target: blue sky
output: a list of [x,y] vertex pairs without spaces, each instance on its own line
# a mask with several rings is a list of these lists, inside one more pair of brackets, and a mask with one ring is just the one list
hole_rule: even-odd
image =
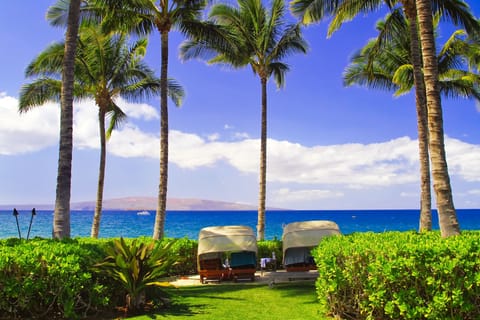
[[[327,40],[325,22],[305,29],[303,34],[311,46],[308,54],[293,56],[287,60],[292,70],[287,74],[285,88],[279,91],[271,80],[268,89],[268,137],[267,206],[297,209],[366,209],[419,208],[419,179],[418,150],[414,96],[410,94],[396,98],[390,93],[355,87],[343,88],[341,77],[351,55],[375,35],[375,21],[386,13],[380,12],[367,17],[358,17]],[[195,198],[257,204],[260,124],[260,84],[249,68],[238,70],[227,70],[198,61],[180,62],[178,58],[178,46],[184,38],[174,31],[171,35],[169,73],[184,86],[187,95],[182,108],[169,107],[170,141],[170,159],[168,197]],[[63,30],[49,26],[45,19],[45,12],[54,0],[3,1],[0,5],[0,204],[54,204],[58,155],[59,107],[52,102],[25,115],[18,115],[18,95],[21,85],[29,81],[24,76],[25,67],[35,56],[53,42],[62,40]],[[159,163],[159,99],[153,99],[135,103],[119,102],[129,117],[128,122],[114,133],[107,147],[108,152],[105,191],[105,199],[132,196],[156,196],[158,191]],[[443,99],[447,157],[456,208],[480,208],[480,114],[474,101]],[[95,200],[98,169],[99,149],[95,106],[91,100],[75,104],[72,202]],[[158,73],[160,66],[159,34],[151,34],[146,61]],[[477,17],[480,12],[480,3],[468,0]],[[445,27],[441,33],[441,40],[450,36]]]

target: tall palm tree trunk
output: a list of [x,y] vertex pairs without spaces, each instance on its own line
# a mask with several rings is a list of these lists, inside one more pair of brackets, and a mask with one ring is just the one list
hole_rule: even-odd
[[168,123],[167,76],[168,78],[168,31],[161,31],[161,76],[160,80],[161,94],[161,128],[160,151],[160,178],[158,198],[157,208],[154,229],[153,239],[157,240],[163,238],[164,234],[164,228],[166,216],[167,187],[168,175],[168,136],[169,132]]
[[102,211],[103,198],[104,184],[105,173],[106,155],[106,145],[105,122],[105,113],[102,107],[100,107],[99,114],[99,129],[101,146],[100,155],[99,174],[98,178],[96,203],[92,226],[91,233],[91,238],[98,238]]
[[430,0],[416,0],[419,25],[419,30],[422,48],[422,53],[424,69],[424,75],[426,91],[429,135],[429,146],[431,158],[432,171],[440,228],[442,237],[447,237],[460,234],[460,229],[453,202],[452,194],[447,165],[444,143],[443,120],[438,82],[438,70],[433,29],[432,12]]
[[259,201],[257,225],[257,240],[264,240],[265,236],[265,210],[266,188],[267,155],[267,77],[261,77],[262,97],[262,108],[261,131],[261,139],[260,162],[260,168],[259,191]]
[[79,22],[80,0],[71,0],[69,7],[67,27],[65,38],[65,51],[63,63],[61,99],[60,133],[59,150],[59,154],[55,204],[52,237],[55,238],[69,238],[71,233],[70,230],[70,208],[71,186],[72,153],[73,151],[73,96],[74,66]]
[[419,232],[432,230],[431,202],[431,192],[430,169],[428,143],[428,133],[427,110],[426,94],[422,69],[421,51],[418,36],[418,28],[416,6],[414,0],[404,0],[402,2],[406,16],[409,22],[410,34],[410,45],[411,59],[414,70],[414,80],[416,104],[418,136],[420,169],[420,187],[421,191],[420,208],[420,213]]

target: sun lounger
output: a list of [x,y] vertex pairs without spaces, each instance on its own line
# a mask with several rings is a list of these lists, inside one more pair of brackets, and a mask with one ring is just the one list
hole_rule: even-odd
[[231,254],[230,261],[231,275],[234,281],[243,280],[248,280],[255,281],[256,263],[256,256],[255,252],[251,251],[243,251],[241,252],[232,252]]
[[217,253],[209,253],[198,256],[198,270],[200,277],[200,282],[205,283],[211,281],[217,281],[219,282],[229,277],[229,269],[224,266],[221,259],[221,254]]

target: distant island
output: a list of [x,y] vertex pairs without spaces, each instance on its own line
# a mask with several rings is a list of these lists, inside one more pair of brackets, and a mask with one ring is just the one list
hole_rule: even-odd
[[[167,201],[167,210],[222,210],[226,211],[243,210],[257,210],[258,208],[252,205],[239,203],[219,201],[198,199],[182,198],[169,198]],[[103,210],[156,210],[157,206],[157,197],[125,197],[123,198],[108,199],[103,201]],[[54,204],[32,204],[30,205],[0,205],[0,210],[10,210],[14,208],[24,210],[28,210],[34,208],[38,210],[54,210]],[[71,210],[95,210],[95,201],[86,201],[84,202],[75,202],[71,203]],[[276,210],[272,208],[267,208],[271,210]],[[279,211],[283,209],[275,209]]]

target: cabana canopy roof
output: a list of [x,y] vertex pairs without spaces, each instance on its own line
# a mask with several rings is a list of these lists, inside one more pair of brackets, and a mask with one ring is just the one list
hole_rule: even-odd
[[287,225],[284,228],[282,239],[284,252],[289,248],[304,247],[312,247],[317,246],[323,237],[333,235],[340,235],[341,233],[337,224],[333,221],[321,220],[314,220],[312,221],[295,222]]
[[256,237],[252,229],[249,226],[233,225],[231,226],[214,226],[201,229],[199,234],[198,249],[198,255],[207,253],[220,252],[245,251],[251,251],[257,253],[257,246]]

